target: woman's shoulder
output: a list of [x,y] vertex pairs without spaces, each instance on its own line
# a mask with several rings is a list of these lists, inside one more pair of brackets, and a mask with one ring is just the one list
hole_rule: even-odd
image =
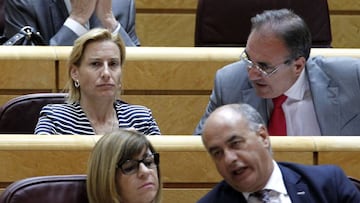
[[60,103],[58,104],[48,104],[43,107],[43,108],[54,109],[76,109],[80,108],[80,105],[77,103]]
[[115,105],[116,107],[116,109],[124,111],[129,110],[137,110],[150,111],[150,109],[145,106],[141,105],[134,104],[130,104],[126,102],[119,100],[117,100]]
[[81,112],[81,108],[79,104],[77,103],[69,104],[71,103],[64,103],[60,104],[49,104],[45,105],[42,109],[42,112],[58,112],[58,113],[62,112],[66,112],[70,113],[73,112],[77,113]]

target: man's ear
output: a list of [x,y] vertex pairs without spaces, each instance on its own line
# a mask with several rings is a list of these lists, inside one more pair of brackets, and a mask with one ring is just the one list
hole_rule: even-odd
[[294,61],[295,68],[295,72],[297,76],[299,76],[304,68],[305,68],[306,63],[306,59],[304,57],[300,57]]
[[264,125],[261,125],[261,126],[258,131],[258,135],[261,142],[263,143],[264,147],[269,148],[270,146],[270,139],[267,129]]
[[71,65],[70,68],[70,74],[73,81],[75,81],[79,79],[79,70],[77,66],[73,65]]

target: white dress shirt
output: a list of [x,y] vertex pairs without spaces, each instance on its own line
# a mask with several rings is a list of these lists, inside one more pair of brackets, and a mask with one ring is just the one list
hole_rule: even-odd
[[[74,32],[79,36],[80,36],[86,33],[90,28],[89,22],[88,22],[84,25],[81,24],[73,19],[72,19],[68,17],[64,23],[64,25],[70,29]],[[68,11],[69,15],[71,13],[72,7],[71,9],[71,4],[70,0],[64,0],[64,2]],[[121,25],[119,22],[117,26],[112,32],[113,34],[117,33],[120,31]]]
[[282,107],[285,115],[287,132],[287,136],[320,136],[321,134],[319,126],[315,112],[311,93],[310,89],[304,68],[299,77],[295,83],[284,93],[288,98],[283,104]]
[[[270,189],[276,191],[280,193],[279,197],[281,201],[281,203],[291,203],[291,200],[289,196],[283,180],[283,177],[280,169],[276,162],[273,159],[274,168],[269,180],[263,189]],[[250,193],[246,192],[243,192],[243,194],[246,200],[248,200]]]
[[[64,23],[64,25],[70,29],[74,32],[79,36],[83,35],[84,34],[88,31],[89,27],[89,23],[86,23],[85,26],[84,26],[78,22],[73,19],[72,20],[69,16]],[[64,0],[64,2],[68,11],[69,15],[70,14],[72,9],[71,6],[70,0]]]

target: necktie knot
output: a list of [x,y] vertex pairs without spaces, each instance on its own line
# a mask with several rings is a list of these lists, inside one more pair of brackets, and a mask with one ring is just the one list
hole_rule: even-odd
[[272,99],[274,106],[274,108],[281,108],[282,104],[284,103],[287,98],[287,96],[285,95],[281,95],[277,97]]
[[264,189],[250,194],[249,197],[248,202],[251,203],[280,203],[280,199],[279,197],[280,193],[274,190],[268,189]]

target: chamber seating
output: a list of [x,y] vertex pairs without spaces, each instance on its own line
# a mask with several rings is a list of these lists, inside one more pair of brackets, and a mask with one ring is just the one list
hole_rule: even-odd
[[86,190],[86,175],[59,175],[57,176],[47,176],[33,177],[20,180],[13,183],[7,187],[0,197],[0,203],[88,203],[87,195]]
[[38,120],[39,114],[43,106],[47,104],[54,103],[64,103],[66,94],[64,93],[36,93],[34,94],[30,94],[24,95],[14,98],[10,100],[0,108],[0,134],[33,134],[36,124]]
[[[216,71],[226,65],[239,60],[239,56],[244,49],[240,47],[229,47],[225,48],[219,47],[127,47],[126,63],[123,68],[123,79],[122,83],[123,91],[119,98],[129,103],[143,105],[150,107],[163,135],[188,135],[192,134],[207,105],[212,88]],[[25,94],[41,92],[62,92],[68,80],[67,61],[72,47],[42,46],[0,46],[0,62],[1,66],[0,83],[0,107],[11,99]],[[360,49],[314,48],[310,51],[312,56],[321,55],[327,57],[343,56],[360,58]]]
[[352,177],[350,176],[349,178],[355,185],[359,190],[360,192],[360,180],[354,177]]
[[[0,135],[0,163],[6,163],[0,165],[0,193],[4,191],[7,186],[16,181],[30,177],[56,175],[85,174],[89,156],[96,142],[102,136],[60,135]],[[163,184],[163,202],[180,203],[194,203],[217,183],[222,180],[213,162],[203,146],[200,136],[177,136],[166,135],[162,136],[149,136],[148,138],[160,154],[161,160],[160,166]],[[340,166],[348,176],[360,178],[360,167],[358,159],[360,155],[360,136],[303,136],[292,136],[278,137],[270,137],[275,161],[290,161],[309,165],[332,164]]]
[[244,47],[246,44],[247,38],[250,32],[251,26],[250,18],[263,11],[273,9],[288,8],[292,10],[297,14],[302,17],[306,23],[307,23],[312,34],[313,47],[331,47],[331,43],[332,39],[328,4],[326,0],[299,1],[297,0],[240,0],[228,0],[224,1],[214,0],[199,0],[196,13],[195,34],[195,46],[216,47]]

